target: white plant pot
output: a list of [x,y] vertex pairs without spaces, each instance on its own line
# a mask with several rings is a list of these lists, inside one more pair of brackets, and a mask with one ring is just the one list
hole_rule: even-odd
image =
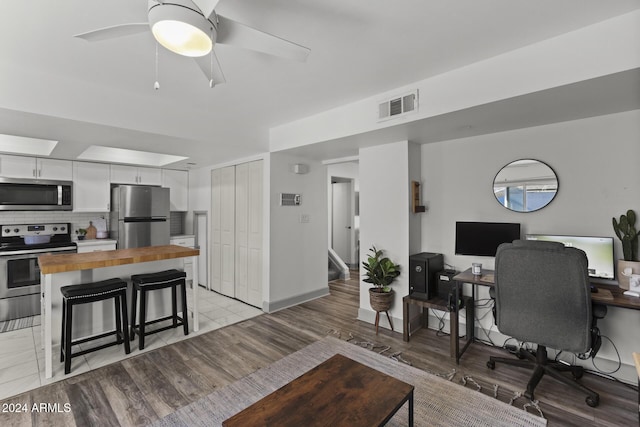
[[[617,260],[617,278],[619,286],[622,289],[629,290],[630,286],[629,281],[629,274],[640,274],[640,261],[633,261]],[[630,271],[626,269],[632,269]],[[625,274],[625,269],[627,271]]]

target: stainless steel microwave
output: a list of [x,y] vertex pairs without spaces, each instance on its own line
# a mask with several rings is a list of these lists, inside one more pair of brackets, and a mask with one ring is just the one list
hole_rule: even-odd
[[39,210],[72,210],[72,192],[73,186],[71,181],[34,180],[24,179],[0,178],[0,210],[10,211]]

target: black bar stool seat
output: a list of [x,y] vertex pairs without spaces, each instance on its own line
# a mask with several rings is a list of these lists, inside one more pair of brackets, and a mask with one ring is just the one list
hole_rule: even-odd
[[[145,341],[145,336],[152,334],[182,325],[184,330],[184,336],[189,334],[187,305],[186,292],[186,273],[175,269],[172,269],[153,273],[132,275],[131,278],[133,285],[133,300],[131,320],[131,328],[130,339],[133,340],[137,332],[139,336],[139,350],[144,349]],[[171,287],[172,303],[172,314],[158,319],[147,321],[146,317],[147,299],[147,293],[156,290],[165,289]],[[150,331],[146,330],[145,326],[167,320],[173,320],[170,325]],[[177,287],[181,286],[182,312],[182,317],[178,316],[177,301]],[[139,306],[140,318],[139,325],[136,321],[137,304],[138,293],[140,293],[140,299]]]
[[[60,290],[63,297],[62,306],[61,362],[65,361],[65,375],[70,372],[72,358],[111,346],[124,343],[126,355],[130,353],[128,330],[128,317],[126,297],[127,283],[121,279],[115,278],[97,282],[63,286]],[[95,336],[74,340],[72,338],[73,306],[107,300],[114,298],[116,330]],[[116,334],[116,341],[74,353],[72,353],[72,346]]]

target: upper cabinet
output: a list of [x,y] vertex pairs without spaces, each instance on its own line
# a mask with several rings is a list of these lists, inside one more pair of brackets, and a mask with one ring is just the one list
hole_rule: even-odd
[[72,181],[72,162],[68,160],[64,160],[8,155],[0,155],[0,176],[7,178],[19,178],[34,179],[53,180]]
[[188,172],[184,171],[164,169],[162,172],[162,186],[165,187],[170,188],[170,211],[188,211]]
[[85,162],[80,162],[74,161],[73,166],[74,197],[73,212],[109,212],[110,208],[110,168],[108,164]]
[[110,172],[110,183],[119,184],[147,185],[162,186],[162,170],[157,168],[140,167],[121,165],[111,165]]

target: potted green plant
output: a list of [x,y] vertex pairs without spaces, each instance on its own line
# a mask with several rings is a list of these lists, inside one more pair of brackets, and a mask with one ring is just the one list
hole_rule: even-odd
[[374,285],[369,290],[370,300],[370,304],[373,310],[377,312],[386,311],[390,309],[393,299],[393,292],[390,286],[395,279],[400,275],[400,266],[394,263],[387,257],[383,257],[383,251],[379,250],[373,245],[370,250],[371,254],[367,258],[367,260],[362,262],[363,267],[365,271],[365,277],[364,282]]
[[83,228],[80,228],[76,230],[76,232],[78,240],[84,240],[87,233],[87,230]]
[[615,234],[622,241],[623,255],[623,259],[618,260],[617,266],[618,282],[620,287],[629,290],[629,276],[632,274],[640,274],[640,263],[637,258],[638,248],[638,238],[640,234],[635,228],[636,216],[634,210],[628,210],[627,213],[620,216],[619,221],[613,216],[612,221]]

